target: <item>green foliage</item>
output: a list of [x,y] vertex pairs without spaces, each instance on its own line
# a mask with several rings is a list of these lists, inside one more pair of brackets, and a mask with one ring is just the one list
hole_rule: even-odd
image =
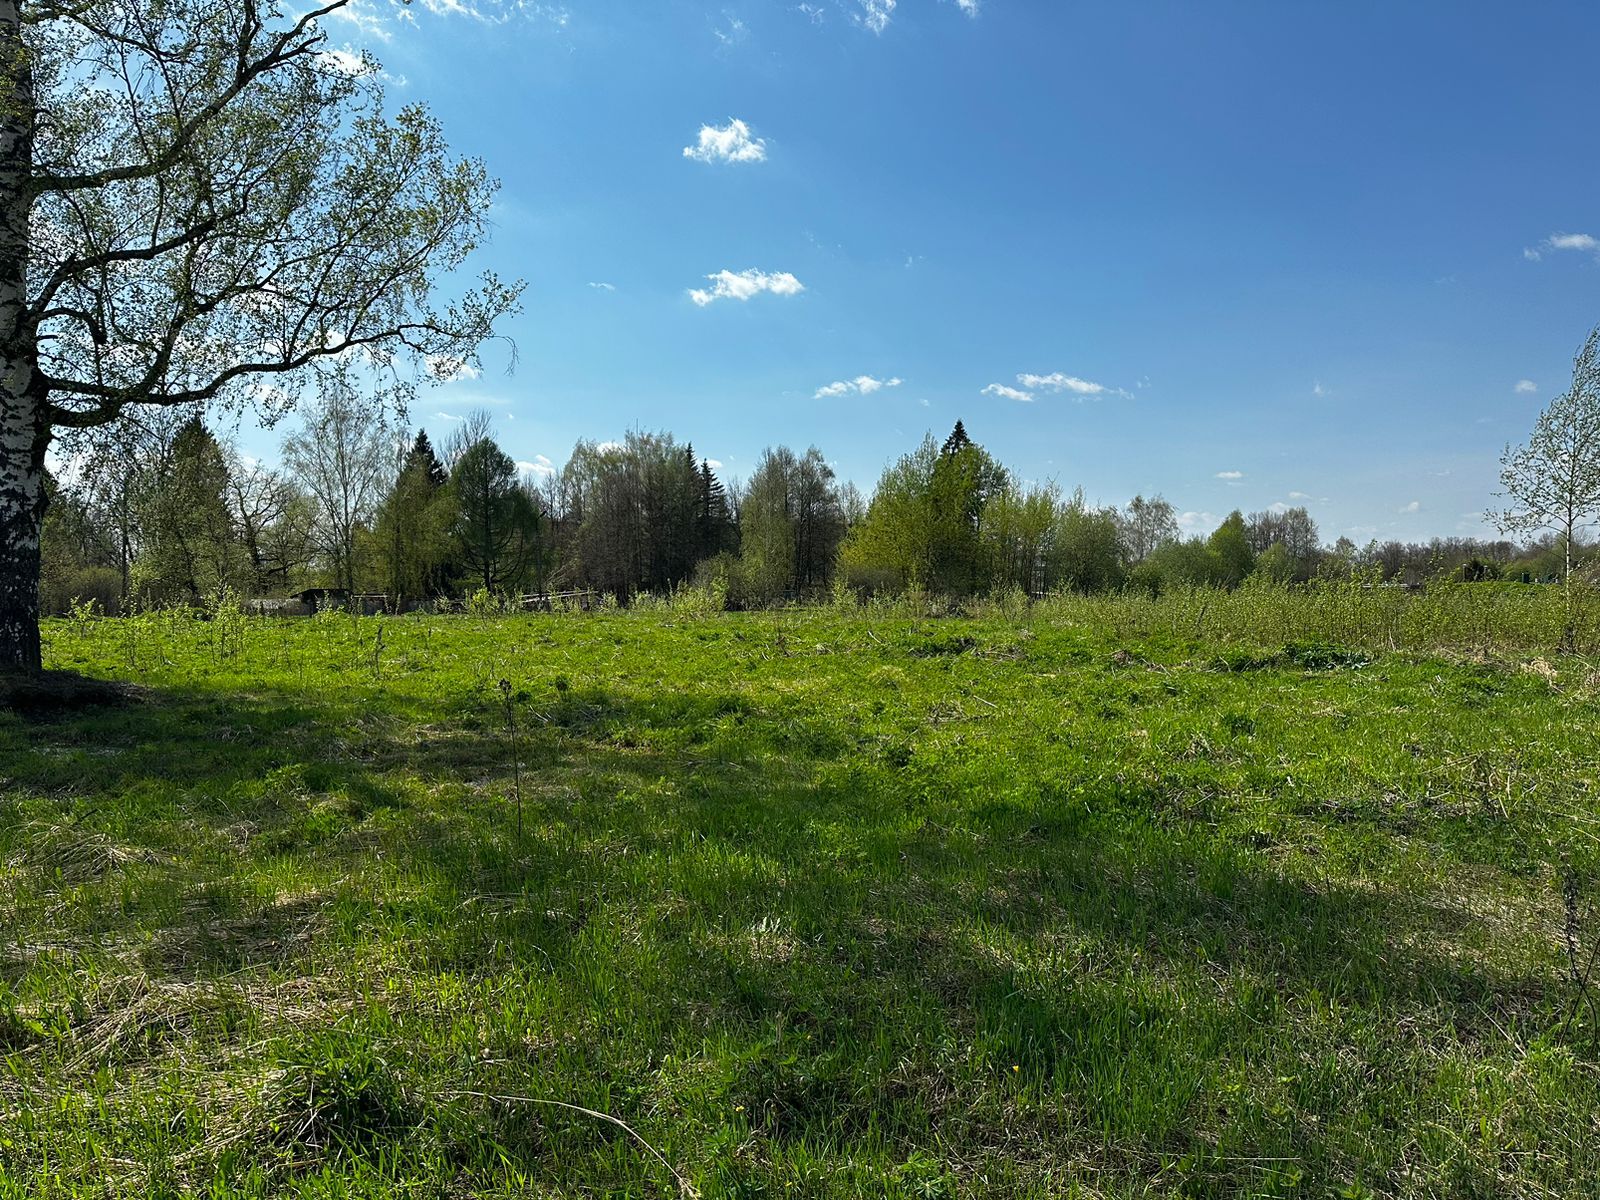
[[1217,561],[1218,580],[1223,586],[1234,587],[1243,582],[1254,570],[1255,556],[1250,546],[1243,516],[1239,510],[1234,510],[1207,539],[1206,548]]
[[[1514,448],[1508,445],[1502,458],[1501,493],[1510,503],[1508,509],[1494,515],[1504,529],[1528,532],[1546,530],[1556,533],[1566,549],[1575,549],[1578,534],[1600,516],[1600,326],[1591,331],[1575,356],[1571,384],[1540,413],[1527,444]],[[1576,565],[1575,556],[1567,555],[1563,561],[1564,574]]]
[[1119,527],[1115,510],[1087,508],[1080,490],[1057,515],[1048,557],[1049,567],[1049,582],[1052,588],[1087,592],[1119,588],[1124,578]]
[[933,569],[932,556],[934,524],[929,495],[939,451],[930,434],[916,450],[884,469],[864,518],[850,530],[841,549],[841,564],[851,585],[870,592],[899,591],[918,581],[927,581]]
[[1203,539],[1195,538],[1190,540],[1169,542],[1159,547],[1134,571],[1132,581],[1142,590],[1155,594],[1175,588],[1221,586],[1225,581],[1225,569],[1220,557]]
[[1271,545],[1257,557],[1253,570],[1255,577],[1265,581],[1281,585],[1288,584],[1295,579],[1299,571],[1299,564],[1285,544],[1279,542]]
[[303,411],[302,428],[283,442],[283,455],[289,471],[309,499],[313,516],[310,531],[328,583],[355,593],[370,574],[371,545],[367,534],[392,472],[391,451],[397,433],[390,428],[386,410],[402,400],[388,388],[370,389],[345,363],[318,375],[316,400]]
[[815,593],[829,585],[845,526],[833,472],[815,446],[799,457],[786,447],[764,450],[746,490],[741,508],[739,599],[744,606],[761,606],[788,598]]
[[941,591],[959,597],[988,591],[994,584],[993,566],[984,543],[985,512],[993,498],[1009,489],[1009,478],[1004,468],[958,426],[959,439],[954,432],[934,461],[926,495],[931,540],[926,552],[930,567],[928,579],[937,581]]
[[483,437],[465,449],[451,471],[446,493],[454,512],[450,532],[466,578],[492,593],[519,588],[535,572],[542,556],[541,518],[535,500],[519,482],[514,461],[491,440]]
[[59,562],[47,562],[42,574],[40,602],[42,612],[53,615],[65,614],[79,603],[92,602],[103,612],[114,613],[121,610],[122,579],[118,570],[105,566],[89,566]]
[[280,1049],[282,1065],[263,1095],[269,1138],[280,1147],[299,1154],[348,1156],[361,1154],[382,1136],[406,1132],[414,1120],[406,1096],[382,1050],[360,1036],[334,1029],[316,1032],[307,1039],[294,1039]]
[[863,519],[850,532],[842,549],[842,564],[852,585],[868,591],[902,590],[917,580],[955,597],[987,592],[996,583],[994,546],[984,539],[989,506],[1009,490],[1009,477],[1002,466],[958,428],[940,449],[929,434],[918,449],[886,469]]
[[638,590],[665,594],[691,577],[702,556],[701,538],[709,536],[720,552],[728,548],[727,526],[720,526],[720,508],[707,483],[705,464],[696,461],[691,448],[679,445],[671,435],[630,431],[622,444],[579,442],[561,476],[565,521],[575,532],[567,547],[568,559],[560,569],[569,576],[626,601]]
[[197,416],[180,427],[152,481],[141,493],[140,519],[145,545],[133,572],[133,591],[152,602],[197,604],[217,588],[231,585],[244,570],[243,554],[233,535],[233,525],[226,497],[228,471],[221,445]]
[[457,516],[455,504],[458,493],[447,490],[448,476],[434,452],[425,432],[420,429],[395,481],[377,512],[372,540],[378,557],[383,562],[387,593],[402,600],[437,596],[447,590],[452,547],[452,528]]
[[[517,465],[492,441],[489,417],[480,411],[461,424],[446,451],[458,477],[452,486],[424,433],[416,436],[374,514],[351,519],[348,549],[328,537],[337,489],[316,501],[277,473],[232,456],[227,463],[235,549],[249,567],[231,586],[281,591],[334,576],[404,599],[457,596],[472,591],[596,589],[625,607],[643,593],[664,605],[679,588],[716,581],[727,606],[740,610],[815,602],[832,595],[836,579],[857,598],[925,592],[909,609],[966,604],[983,597],[1131,590],[1154,597],[1174,588],[1241,586],[1252,578],[1283,587],[1371,574],[1373,582],[1564,578],[1567,545],[1561,537],[1526,546],[1464,538],[1355,546],[1347,537],[1320,548],[1315,523],[1303,507],[1230,514],[1209,537],[1181,540],[1173,504],[1139,495],[1123,510],[1090,504],[1081,491],[1017,483],[960,427],[940,445],[931,437],[887,468],[869,506],[849,484],[841,489],[819,450],[770,449],[732,500],[708,462],[664,433],[630,433],[622,443],[579,443],[564,469],[538,463],[541,486],[517,478]],[[44,553],[48,608],[63,612],[75,597],[93,594],[109,611],[120,516],[113,500],[81,488],[58,492]],[[349,387],[334,390],[348,402],[310,414],[360,416]],[[303,454],[341,438],[298,438]],[[138,498],[142,486],[130,475],[121,492]],[[320,550],[306,549],[314,529]]]

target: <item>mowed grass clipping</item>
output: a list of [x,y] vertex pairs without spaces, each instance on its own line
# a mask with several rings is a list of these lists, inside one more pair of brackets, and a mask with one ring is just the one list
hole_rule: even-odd
[[49,663],[144,688],[129,705],[0,719],[0,1199],[72,1197],[985,1196],[1594,1196],[1600,1184],[1600,1031],[1568,974],[1569,932],[1586,955],[1596,936],[1600,682],[1583,659],[1373,648],[1209,636],[1191,617],[1129,629],[1044,606],[978,620],[827,611],[199,622],[174,616],[51,624]]

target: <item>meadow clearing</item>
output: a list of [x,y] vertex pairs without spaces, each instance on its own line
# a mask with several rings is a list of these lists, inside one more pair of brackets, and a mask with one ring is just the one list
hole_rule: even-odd
[[1581,608],[1577,654],[1556,654],[1563,616],[1557,588],[1440,588],[1420,597],[1354,588],[1004,602],[931,618],[920,600],[727,615],[689,596],[623,613],[275,620],[166,614],[49,622],[46,664],[137,686],[124,704],[0,715],[0,1198],[100,1197],[1011,1196],[1581,1197],[1600,1189],[1600,1027],[1583,982],[1600,930],[1600,674],[1592,660],[1600,608]]

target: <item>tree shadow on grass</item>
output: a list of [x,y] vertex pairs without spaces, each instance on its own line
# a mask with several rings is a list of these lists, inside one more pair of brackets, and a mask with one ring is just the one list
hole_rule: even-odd
[[[672,708],[597,693],[559,707],[512,743],[487,704],[468,722],[418,733],[399,721],[274,692],[242,697],[153,692],[139,702],[10,729],[8,781],[60,817],[34,817],[32,834],[59,836],[63,825],[112,838],[138,870],[156,876],[192,832],[246,857],[304,851],[332,863],[381,850],[427,870],[463,898],[520,891],[537,878],[616,887],[610,845],[635,854],[687,846],[721,848],[733,865],[703,867],[703,894],[715,897],[723,923],[789,911],[833,929],[850,916],[860,925],[862,944],[877,945],[886,921],[921,922],[917,937],[938,938],[955,918],[1023,938],[1060,934],[1122,944],[1143,954],[1242,970],[1278,986],[1367,1001],[1483,1004],[1516,984],[1429,948],[1459,931],[1464,914],[1425,899],[1285,875],[1267,859],[1200,827],[1165,824],[1123,793],[1050,811],[953,796],[917,821],[916,803],[897,796],[891,769],[867,774],[854,792],[817,778],[823,755],[755,756],[747,764],[661,751],[632,733],[749,710],[745,697],[710,698]],[[264,919],[263,943],[285,940],[264,913],[219,912],[217,883],[197,876],[193,926]],[[521,763],[533,836],[511,844],[512,758]],[[456,788],[454,805],[419,807],[395,781]],[[844,828],[857,855],[850,861],[817,847],[822,827]],[[554,818],[570,844],[539,866],[540,826]],[[780,865],[781,888],[737,865],[752,857]],[[29,863],[27,823],[12,834],[11,860]],[[585,850],[583,821],[601,817],[604,837]],[[32,866],[54,875],[61,855],[32,855]],[[862,969],[928,958],[915,953],[876,959]]]
[[[533,973],[558,983],[569,1019],[617,1031],[570,1051],[594,1080],[648,1093],[664,1056],[709,1056],[711,1101],[776,1150],[900,1142],[967,1145],[1012,1155],[1021,1128],[1130,1177],[1219,1147],[1332,1161],[1315,1127],[1231,1125],[1218,1097],[1224,1075],[1274,1069],[1297,1003],[1365,1008],[1396,1029],[1418,1021],[1466,1041],[1548,1009],[1547,981],[1449,952],[1464,914],[1432,899],[1295,876],[1203,825],[1176,824],[1124,794],[1028,808],[955,793],[935,805],[902,794],[893,762],[870,765],[844,784],[832,767],[833,741],[771,730],[751,735],[736,758],[702,753],[698,725],[761,717],[737,695],[668,704],[594,692],[553,707],[512,745],[487,702],[454,723],[423,730],[336,700],[153,692],[140,703],[38,725],[0,724],[17,819],[0,843],[15,882],[10,905],[20,934],[0,970],[15,985],[45,944],[138,945],[145,972],[180,984],[260,970],[292,976],[385,939],[409,970],[480,980]],[[551,1135],[587,1144],[616,1135],[552,1118],[531,1138],[486,1109],[482,1127],[537,1175]],[[480,1089],[520,1095],[552,1064],[509,1044],[473,1079]],[[116,847],[103,869],[75,878],[61,865],[92,837]],[[522,762],[526,834],[519,842],[512,823],[513,757]],[[1336,1122],[1348,1093],[1335,1089],[1318,1118]]]

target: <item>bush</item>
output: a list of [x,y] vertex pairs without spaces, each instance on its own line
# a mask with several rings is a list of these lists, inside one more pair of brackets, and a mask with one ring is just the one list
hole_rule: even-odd
[[42,578],[40,592],[41,612],[46,615],[66,615],[76,606],[92,602],[102,614],[117,615],[121,612],[122,582],[120,572],[109,567],[79,567],[52,573]]

